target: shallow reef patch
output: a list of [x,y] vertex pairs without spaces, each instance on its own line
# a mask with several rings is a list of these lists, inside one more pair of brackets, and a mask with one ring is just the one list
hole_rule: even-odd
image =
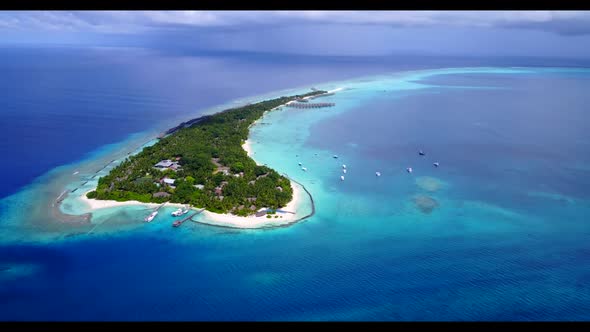
[[425,195],[418,195],[414,197],[414,202],[416,207],[422,212],[426,214],[430,214],[433,210],[439,207],[440,205],[433,197]]
[[415,179],[416,183],[418,187],[429,192],[435,192],[442,188],[443,184],[441,181],[436,178],[427,176],[422,176]]

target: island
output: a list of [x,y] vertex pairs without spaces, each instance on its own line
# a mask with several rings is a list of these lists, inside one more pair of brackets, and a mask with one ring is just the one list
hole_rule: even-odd
[[94,200],[107,200],[121,202],[133,201],[145,203],[172,203],[189,205],[219,214],[230,214],[238,216],[265,215],[286,206],[293,200],[293,190],[290,180],[268,167],[258,164],[250,158],[243,145],[248,138],[250,126],[267,112],[287,104],[330,93],[319,89],[305,94],[277,98],[226,110],[212,115],[208,115],[182,123],[160,136],[157,143],[144,149],[139,153],[128,157],[105,176],[99,179],[96,189],[87,193],[86,198]]

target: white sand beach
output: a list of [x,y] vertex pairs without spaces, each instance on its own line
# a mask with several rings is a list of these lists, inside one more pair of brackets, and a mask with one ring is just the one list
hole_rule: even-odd
[[[271,216],[273,218],[267,218],[266,215],[259,217],[254,216],[242,217],[231,214],[225,214],[213,213],[208,211],[204,211],[201,217],[198,218],[198,222],[206,224],[229,227],[240,228],[260,228],[284,225],[292,223],[305,216],[297,211],[302,197],[305,193],[299,184],[291,182],[293,193],[293,199],[283,208],[279,209],[276,214]],[[275,215],[280,216],[278,218],[274,218]]]
[[343,87],[341,87],[331,90],[329,90],[328,93],[335,93],[344,89]]
[[[253,159],[253,153],[250,139],[247,139],[242,146],[245,151],[246,151],[248,156]],[[257,162],[256,162],[257,164],[259,163]]]

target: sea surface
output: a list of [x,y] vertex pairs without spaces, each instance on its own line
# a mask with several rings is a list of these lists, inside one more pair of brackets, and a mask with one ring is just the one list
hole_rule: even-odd
[[[537,59],[527,67],[525,60],[460,59],[399,61],[370,59],[294,58],[256,56],[160,54],[138,49],[8,49],[0,53],[0,116],[0,152],[3,156],[0,208],[0,320],[403,320],[469,321],[474,320],[588,320],[590,316],[590,120],[590,70]],[[49,212],[57,196],[65,190],[84,190],[118,162],[153,142],[159,132],[187,119],[244,103],[308,90],[312,87],[343,90],[320,100],[337,103],[335,107],[311,110],[284,108],[267,114],[250,130],[254,158],[299,181],[313,194],[316,215],[289,227],[261,230],[240,230],[189,223],[173,229],[168,207],[149,225],[140,221],[149,210],[135,206],[96,211],[89,225],[59,222]],[[62,212],[82,212],[75,191],[64,200]],[[309,170],[303,173],[298,161]]]

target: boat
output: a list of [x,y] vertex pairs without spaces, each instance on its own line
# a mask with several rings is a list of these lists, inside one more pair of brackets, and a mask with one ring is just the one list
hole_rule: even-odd
[[376,174],[376,176],[379,176],[377,177],[381,176],[381,173],[377,171]]
[[342,176],[340,177],[341,181],[344,181],[344,176]]
[[346,165],[344,164],[343,163],[342,168],[346,169]]
[[179,220],[178,220],[173,223],[173,227],[178,227],[180,226],[182,222]]
[[302,166],[302,163],[300,162],[297,164],[300,166]]
[[72,174],[75,175],[79,173],[79,171],[76,171]]
[[181,216],[179,215],[183,214],[183,212],[182,208],[177,209],[176,211],[172,212],[172,216]]
[[339,157],[337,155],[333,155],[333,158],[337,159]]
[[439,166],[439,162],[437,162],[433,163],[434,166],[437,167]]
[[412,171],[413,171],[411,167],[409,167],[406,169],[408,173],[412,173]]
[[343,169],[343,173],[346,174],[347,172],[347,170],[345,169]]
[[152,212],[149,216],[144,219],[144,221],[149,222],[151,222],[155,217],[158,213],[158,211],[153,211],[155,212]]
[[424,156],[425,154],[421,149],[419,152],[419,155]]
[[181,215],[187,214],[189,212],[189,208],[184,208],[181,213]]
[[304,171],[307,171],[307,168],[305,167],[300,168]]

